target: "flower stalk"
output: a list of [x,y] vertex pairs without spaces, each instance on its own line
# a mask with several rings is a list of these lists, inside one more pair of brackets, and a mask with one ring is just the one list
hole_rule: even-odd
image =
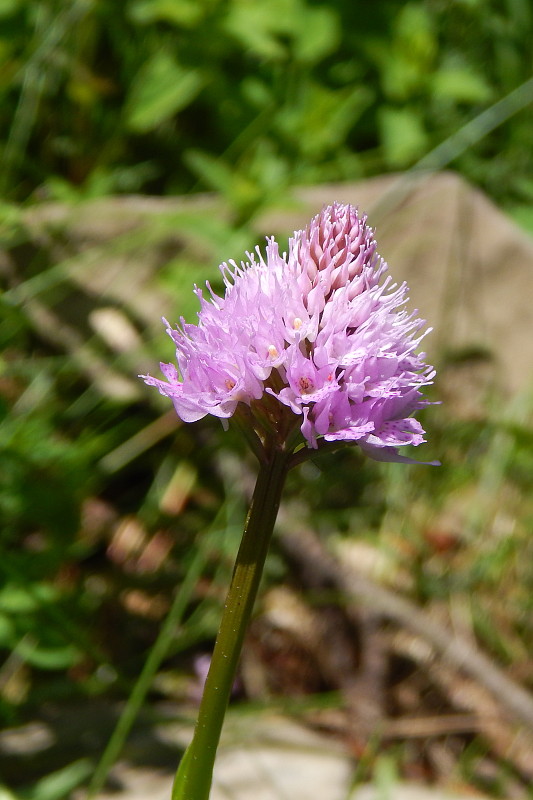
[[353,206],[334,203],[316,216],[305,230],[296,231],[284,254],[273,237],[268,240],[265,256],[258,247],[240,266],[233,261],[220,265],[226,292],[220,297],[207,283],[208,297],[198,288],[194,289],[200,302],[197,325],[181,319],[176,329],[167,324],[167,330],[176,347],[176,363],[161,363],[163,380],[145,374],[144,381],[172,400],[178,416],[187,424],[214,414],[226,426],[232,417],[259,460],[259,472],[206,683],[193,739],[180,764],[173,789],[173,800],[208,800],[215,756],[247,625],[251,616],[279,506],[287,470],[318,452],[351,445],[376,460],[418,463],[398,452],[399,447],[424,443],[424,430],[413,414],[430,404],[421,390],[432,382],[435,372],[417,349],[426,333],[425,322],[403,308],[408,300],[406,284],[395,284],[385,273],[388,267],[378,254],[372,230]]
[[173,787],[172,800],[207,800],[210,791],[215,757],[225,714],[231,693],[244,637],[252,612],[278,511],[289,463],[290,454],[282,447],[276,445],[266,452],[260,464],[255,488],[226,601],[209,671],[205,685],[193,738],[179,766]]

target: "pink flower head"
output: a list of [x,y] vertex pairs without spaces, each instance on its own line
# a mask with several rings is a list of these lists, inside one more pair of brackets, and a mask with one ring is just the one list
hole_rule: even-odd
[[311,448],[323,447],[328,442],[354,443],[377,460],[411,461],[399,455],[396,447],[424,443],[423,428],[411,415],[428,404],[419,390],[432,382],[435,373],[417,350],[425,322],[404,309],[407,299],[407,284],[396,285],[384,274],[388,267],[378,255],[372,230],[351,205],[332,204],[313,219],[306,230],[296,232],[289,242],[288,253],[281,255],[274,238],[268,239],[265,257],[259,250],[248,254],[248,263],[227,262],[220,266],[226,287],[224,298],[217,296],[208,285],[208,298],[196,288],[200,303],[197,326],[182,321],[176,329],[166,326],[176,346],[177,365],[161,364],[165,381],[144,375],[144,380],[172,400],[180,418],[189,423],[210,414],[224,419],[241,412],[263,443],[272,435],[296,445],[294,431],[300,429],[299,440]]

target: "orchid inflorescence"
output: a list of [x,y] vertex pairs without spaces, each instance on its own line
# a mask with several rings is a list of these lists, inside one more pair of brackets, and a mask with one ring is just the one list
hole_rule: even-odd
[[398,453],[397,446],[422,444],[424,429],[412,414],[429,404],[420,391],[436,374],[416,349],[427,332],[425,321],[406,311],[407,285],[393,283],[384,261],[378,256],[372,228],[353,206],[334,203],[317,215],[305,230],[295,232],[288,245],[288,252],[281,254],[274,238],[268,239],[264,257],[258,247],[239,267],[233,260],[220,266],[226,288],[224,297],[217,296],[207,283],[208,297],[198,287],[194,288],[200,302],[197,325],[181,322],[175,330],[167,322],[167,329],[176,346],[177,364],[160,364],[165,380],[144,376],[145,381],[173,400],[179,418],[189,423],[210,414],[226,420],[234,415],[248,435],[260,459],[265,443],[274,439],[295,450],[303,445],[312,450],[336,443],[356,444],[373,459],[389,461],[412,461]]

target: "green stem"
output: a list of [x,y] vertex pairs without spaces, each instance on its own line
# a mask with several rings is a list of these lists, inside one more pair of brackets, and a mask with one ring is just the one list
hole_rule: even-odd
[[284,450],[273,449],[260,465],[256,484],[233,574],[206,682],[193,738],[180,764],[173,787],[172,800],[208,800],[216,752],[246,629],[251,616],[279,506],[288,466],[289,456]]

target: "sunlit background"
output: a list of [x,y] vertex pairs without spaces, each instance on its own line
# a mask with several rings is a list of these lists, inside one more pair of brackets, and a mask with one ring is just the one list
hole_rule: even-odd
[[[392,791],[407,782],[500,798],[530,798],[533,775],[533,572],[532,568],[533,378],[533,7],[528,0],[427,0],[420,2],[328,0],[0,0],[0,727],[0,795],[7,800],[63,800],[91,790],[135,797],[133,774],[149,796],[161,774],[167,788],[192,722],[254,479],[255,462],[234,430],[224,433],[215,419],[183,426],[165,401],[136,378],[174,355],[160,318],[195,320],[194,284],[221,287],[217,264],[243,255],[273,232],[283,241],[333,199],[352,202],[367,212],[395,280],[407,279],[420,314],[435,329],[424,344],[439,371],[430,406],[422,415],[429,441],[412,456],[442,462],[440,469],[366,462],[354,448],[304,465],[292,473],[229,715],[228,744],[240,748],[261,721],[281,737],[288,721],[321,738],[317,751],[339,748],[349,766],[342,798],[366,783]],[[321,575],[316,542],[333,556],[339,575]],[[283,796],[274,778],[263,775],[273,798]],[[338,576],[353,569],[354,593]],[[161,732],[182,725],[184,741]]]

